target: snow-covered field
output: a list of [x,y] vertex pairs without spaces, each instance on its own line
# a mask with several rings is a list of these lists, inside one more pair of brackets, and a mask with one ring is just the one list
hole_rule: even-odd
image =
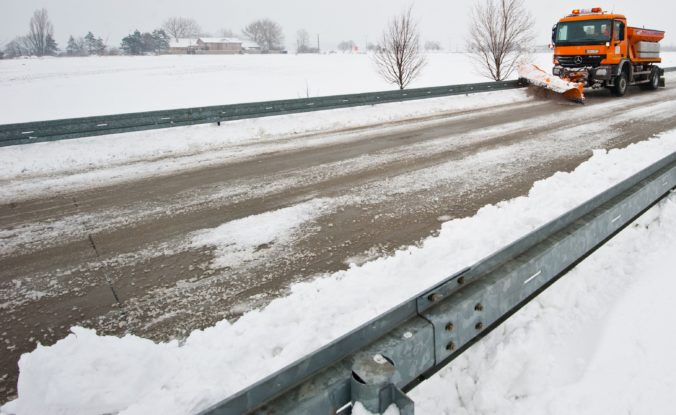
[[[293,286],[289,296],[275,300],[264,309],[251,311],[232,324],[225,320],[210,328],[193,332],[185,341],[158,344],[131,335],[121,338],[98,336],[91,330],[73,327],[72,334],[50,347],[40,347],[20,359],[19,399],[4,406],[2,412],[71,414],[106,413],[189,413],[197,411],[293,361],[475,261],[581,203],[651,163],[676,150],[676,131],[620,150],[600,151],[571,173],[559,173],[534,185],[528,195],[482,208],[474,217],[444,222],[438,236],[427,238],[423,243],[322,278]],[[676,385],[676,364],[668,357],[676,344],[676,336],[664,329],[675,325],[669,294],[675,287],[673,253],[676,249],[676,200],[673,195],[644,216],[433,379],[420,386],[413,394],[419,413],[593,413],[663,413],[676,404],[671,393]],[[275,233],[286,231],[265,226],[272,222],[302,222],[308,211],[302,207],[251,217],[230,230],[243,239],[260,237],[261,229]],[[210,243],[215,234],[204,234],[196,243]]]
[[[349,54],[301,55],[172,56],[57,58],[0,60],[0,124],[62,118],[246,102],[394,89],[378,76],[369,55]],[[421,75],[410,87],[433,86],[488,81],[479,75],[468,55],[457,53],[428,54],[428,63]],[[550,52],[532,55],[532,61],[547,70],[552,67]],[[676,53],[663,53],[663,66],[676,66]]]

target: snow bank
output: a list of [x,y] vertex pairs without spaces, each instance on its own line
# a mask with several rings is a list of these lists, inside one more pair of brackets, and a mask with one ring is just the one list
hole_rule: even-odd
[[[312,351],[462,268],[478,260],[676,150],[676,131],[658,138],[632,145],[622,150],[596,151],[591,159],[570,173],[558,173],[546,180],[535,183],[528,195],[482,208],[474,217],[454,220],[444,223],[438,236],[428,238],[420,245],[402,250],[387,258],[381,258],[311,282],[293,285],[290,296],[272,301],[266,308],[249,312],[233,323],[223,321],[208,329],[194,331],[185,341],[154,344],[133,336],[118,338],[96,335],[92,330],[74,328],[72,334],[50,347],[41,346],[20,358],[19,398],[1,408],[6,413],[31,414],[35,413],[74,414],[117,412],[124,414],[162,413],[177,414],[196,412]],[[576,346],[588,337],[567,337],[570,327],[589,314],[589,309],[575,309],[583,303],[596,304],[600,288],[587,295],[588,285],[556,296],[557,286],[550,289],[550,301],[530,308],[532,314],[511,327],[511,331],[529,333],[534,339],[513,350],[519,355],[516,362],[547,362],[550,354],[541,340],[550,331],[559,344]],[[499,377],[514,380],[509,387],[520,398],[538,386],[538,381],[527,377],[529,364],[509,366],[516,355],[501,359],[505,365],[492,373],[493,355],[483,355],[484,341],[475,347],[472,363],[477,369],[467,369],[461,383],[448,386],[443,393],[448,397],[456,387],[462,400],[478,398],[477,408],[495,411],[500,402],[491,406],[490,395],[476,393],[474,374],[494,376],[486,386],[496,388],[498,397],[505,390]],[[653,215],[656,220],[636,229],[645,241],[668,242],[664,234],[672,233],[676,214],[673,199]],[[607,281],[631,267],[639,258],[619,255],[606,260],[606,268],[593,264],[583,281]],[[561,325],[541,324],[545,333],[528,332],[529,326],[538,324],[542,314],[559,314]],[[495,353],[508,345],[494,339]],[[535,371],[547,377],[549,366]]]
[[496,330],[435,376],[410,393],[419,413],[428,414],[590,414],[669,414],[676,405],[676,359],[671,358],[676,346],[675,318],[673,311],[673,294],[676,289],[676,232],[676,194],[645,214],[631,227],[625,230]]

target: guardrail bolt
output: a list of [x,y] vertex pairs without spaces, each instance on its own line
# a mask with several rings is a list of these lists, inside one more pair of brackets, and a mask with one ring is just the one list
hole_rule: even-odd
[[481,330],[483,329],[483,325],[482,322],[478,322],[477,324],[476,322],[475,329],[477,330]]
[[477,303],[474,308],[476,312],[477,311],[483,311],[483,305],[481,303]]
[[446,331],[451,332],[454,328],[454,327],[453,323],[449,322],[445,327]]
[[446,347],[446,350],[450,351],[454,351],[456,350],[456,346],[454,342],[449,342]]
[[428,300],[432,302],[436,302],[441,300],[443,297],[443,295],[439,293],[433,293],[428,296]]
[[463,277],[459,277],[457,281],[458,285],[463,285],[465,282],[465,278]]

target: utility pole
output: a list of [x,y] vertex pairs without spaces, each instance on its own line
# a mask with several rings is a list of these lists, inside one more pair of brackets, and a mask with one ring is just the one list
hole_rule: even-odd
[[317,34],[317,53],[321,53],[320,46],[319,34]]

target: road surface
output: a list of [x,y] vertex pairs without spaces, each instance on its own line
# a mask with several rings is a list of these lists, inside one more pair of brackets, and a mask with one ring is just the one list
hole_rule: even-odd
[[[474,214],[480,207],[525,194],[534,183],[559,171],[570,171],[591,155],[593,149],[623,147],[676,127],[676,87],[650,92],[632,89],[624,99],[610,97],[606,91],[589,92],[587,106],[534,98],[528,102],[418,119],[409,122],[368,127],[335,134],[349,135],[349,140],[326,140],[326,145],[265,152],[254,157],[113,185],[56,194],[31,200],[5,201],[0,208],[0,311],[3,323],[0,335],[0,403],[16,395],[17,363],[20,354],[34,349],[36,342],[49,345],[66,335],[73,324],[96,328],[100,333],[118,335],[131,333],[160,341],[182,337],[194,329],[207,327],[225,318],[232,319],[287,292],[291,283],[310,279],[391,253],[399,247],[415,244],[438,231],[442,221]],[[198,243],[200,234],[226,223],[294,206],[308,206],[312,213],[301,226],[272,241],[248,248]]]

